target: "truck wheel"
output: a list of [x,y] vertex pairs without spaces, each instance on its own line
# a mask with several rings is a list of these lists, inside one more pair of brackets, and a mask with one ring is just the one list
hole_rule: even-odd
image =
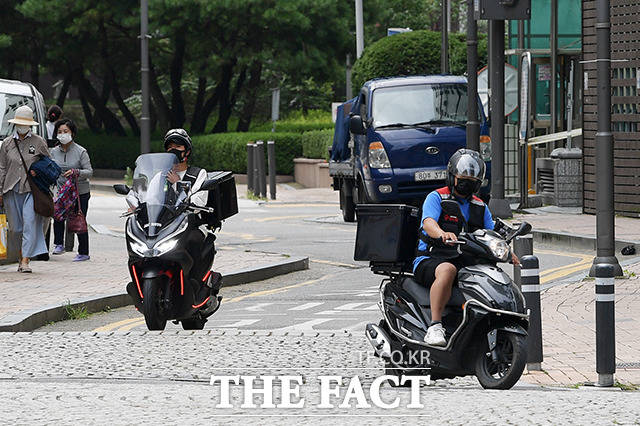
[[364,185],[359,179],[356,184],[356,187],[354,193],[354,202],[357,204],[366,204],[368,203],[368,199]]
[[353,195],[352,184],[349,182],[343,182],[340,189],[340,207],[342,211],[343,219],[346,222],[355,222],[355,205]]

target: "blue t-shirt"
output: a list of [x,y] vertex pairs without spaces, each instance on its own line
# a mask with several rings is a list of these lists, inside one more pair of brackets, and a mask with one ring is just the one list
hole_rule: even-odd
[[[423,235],[427,235],[423,228],[424,219],[431,218],[437,222],[439,220],[441,213],[441,203],[442,199],[440,195],[437,191],[432,191],[426,198],[422,207],[422,216],[420,224],[420,229]],[[453,197],[459,204],[465,220],[468,221],[469,217],[470,204],[468,200],[455,197]],[[488,206],[485,205],[484,222],[484,229],[494,229],[494,222]],[[418,264],[423,260],[428,258],[430,256],[417,256],[413,263],[413,267],[414,273]],[[426,243],[419,239],[418,249],[427,251],[428,246]]]

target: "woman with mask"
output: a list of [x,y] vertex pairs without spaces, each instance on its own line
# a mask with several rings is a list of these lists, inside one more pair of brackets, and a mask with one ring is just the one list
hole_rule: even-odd
[[[93,172],[88,153],[86,149],[76,143],[77,128],[74,122],[68,119],[63,119],[56,122],[55,133],[60,144],[51,150],[51,157],[63,171],[58,180],[58,189],[70,178],[77,179],[77,184],[81,210],[84,216],[87,216],[88,205],[90,197],[90,187],[89,180]],[[65,221],[54,221],[54,246],[53,255],[58,255],[64,253]],[[89,253],[88,232],[78,234],[79,248],[74,261],[85,261],[90,259]]]
[[[4,140],[0,148],[0,205],[4,204],[10,229],[17,233],[22,233],[21,255],[18,272],[32,273],[29,263],[30,259],[47,252],[44,235],[44,224],[45,219],[34,211],[34,203],[25,168],[27,169],[42,156],[49,156],[46,142],[39,136],[32,132],[32,127],[40,124],[33,120],[33,111],[27,104],[17,108],[13,119],[7,121],[15,125],[15,132]],[[29,172],[35,177],[35,172]]]
[[49,148],[53,148],[57,143],[55,129],[55,124],[62,116],[63,112],[61,108],[57,105],[53,105],[48,108],[47,114],[46,128],[47,132],[47,143]]

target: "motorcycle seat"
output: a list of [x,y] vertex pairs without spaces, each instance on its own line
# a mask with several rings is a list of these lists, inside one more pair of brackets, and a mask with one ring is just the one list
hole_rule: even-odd
[[[417,303],[422,306],[430,306],[430,295],[429,288],[420,284],[410,277],[404,277],[401,286],[406,292],[410,294]],[[452,289],[452,295],[445,306],[460,307],[464,304],[466,300],[460,289],[456,285]]]

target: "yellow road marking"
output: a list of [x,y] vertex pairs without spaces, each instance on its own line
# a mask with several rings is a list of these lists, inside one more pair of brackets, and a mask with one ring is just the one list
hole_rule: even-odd
[[244,219],[244,222],[260,222],[260,223],[264,222],[281,220],[292,219],[298,219],[302,218],[317,217],[317,215],[293,215],[291,216],[278,216],[262,218],[250,218]]
[[[336,274],[328,274],[319,278],[283,287],[267,290],[260,291],[241,296],[238,296],[222,302],[225,304],[238,302],[251,297],[257,297],[275,294],[295,288],[297,288],[318,282],[334,276]],[[118,331],[129,331],[145,322],[144,318],[134,318],[113,323],[94,329],[93,332],[105,332],[117,330]]]
[[334,207],[339,204],[335,203],[325,204],[320,203],[312,204],[302,204],[291,203],[287,204],[264,204],[260,205],[263,207],[274,208],[282,208],[303,207]]

